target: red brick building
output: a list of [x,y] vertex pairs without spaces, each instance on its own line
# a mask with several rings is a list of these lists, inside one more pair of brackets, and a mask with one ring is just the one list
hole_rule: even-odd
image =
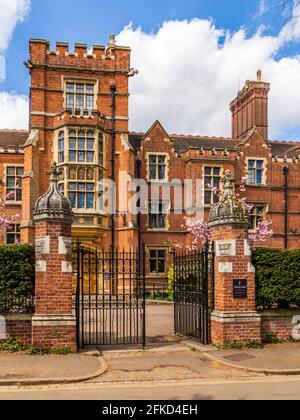
[[0,130],[0,172],[2,194],[14,188],[16,180],[22,176],[22,191],[17,191],[16,199],[8,203],[8,212],[21,214],[21,222],[8,232],[3,241],[12,242],[21,238],[25,242],[32,242],[34,237],[33,212],[36,199],[48,189],[50,162],[55,160],[61,168],[60,189],[71,201],[75,215],[72,231],[73,237],[97,246],[137,247],[139,242],[146,244],[148,258],[147,275],[149,280],[159,278],[166,282],[169,242],[187,244],[189,240],[184,225],[184,215],[174,212],[174,196],[169,200],[157,199],[154,205],[157,211],[153,212],[153,204],[143,203],[149,210],[147,214],[136,216],[124,210],[117,195],[116,202],[117,213],[113,216],[97,210],[97,183],[106,177],[115,180],[118,190],[120,181],[119,174],[126,172],[128,180],[138,178],[163,186],[166,181],[189,179],[195,181],[202,178],[206,187],[203,202],[206,219],[215,197],[208,185],[219,187],[222,174],[229,169],[234,175],[238,186],[243,176],[248,176],[247,199],[253,206],[251,218],[251,229],[255,229],[262,215],[266,215],[273,223],[274,236],[265,246],[296,248],[300,245],[300,210],[299,206],[300,190],[300,143],[270,141],[268,134],[268,96],[270,85],[262,81],[260,71],[255,81],[247,81],[243,89],[230,105],[232,116],[232,138],[222,138],[168,134],[157,120],[146,133],[131,133],[128,127],[128,107],[129,99],[128,80],[134,73],[130,66],[130,48],[117,46],[112,35],[107,47],[95,44],[90,52],[85,44],[76,44],[72,53],[66,43],[57,43],[55,51],[50,51],[50,44],[44,40],[30,40],[30,56],[26,64],[31,76],[30,97],[30,131]]

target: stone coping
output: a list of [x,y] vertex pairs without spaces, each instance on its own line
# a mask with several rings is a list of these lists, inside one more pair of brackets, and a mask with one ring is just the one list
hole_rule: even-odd
[[285,318],[292,317],[296,315],[300,315],[300,309],[298,310],[277,310],[271,311],[273,310],[265,311],[260,311],[258,312],[262,318],[277,317]]
[[9,313],[0,313],[0,317],[4,317],[6,321],[31,321],[34,315],[35,314],[27,314],[17,313],[13,314]]

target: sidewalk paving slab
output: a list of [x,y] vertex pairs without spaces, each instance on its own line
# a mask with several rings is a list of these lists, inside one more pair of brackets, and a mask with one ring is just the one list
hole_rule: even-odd
[[46,355],[42,356],[38,355],[33,356],[20,353],[0,353],[0,386],[23,385],[63,384],[81,382],[100,376],[107,370],[107,365],[105,361],[99,354],[94,352],[97,356],[87,354],[53,355]]
[[208,349],[206,354],[209,359],[221,364],[225,366],[249,372],[277,375],[300,375],[300,343],[286,343],[284,344],[268,345],[261,349],[228,350],[214,350]]

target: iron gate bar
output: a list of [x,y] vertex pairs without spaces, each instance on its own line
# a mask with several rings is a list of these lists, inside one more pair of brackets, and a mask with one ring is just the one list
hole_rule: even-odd
[[145,246],[142,254],[138,251],[130,251],[111,249],[107,252],[103,249],[100,251],[91,247],[87,248],[78,243],[73,246],[73,255],[74,271],[77,277],[76,282],[76,306],[75,310],[77,321],[77,343],[79,348],[90,345],[135,344],[146,344],[146,322],[145,315],[146,311],[145,296]]
[[184,254],[183,252],[174,255],[174,295],[175,307],[174,311],[175,331],[177,334],[197,340],[205,344],[209,344],[211,339],[210,328],[210,313],[213,303],[213,297],[209,295],[213,294],[213,261],[214,257],[213,248],[207,247],[201,251],[195,251]]

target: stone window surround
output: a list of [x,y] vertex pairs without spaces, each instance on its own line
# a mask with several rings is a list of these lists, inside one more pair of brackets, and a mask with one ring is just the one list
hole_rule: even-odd
[[[7,168],[11,167],[18,168],[23,168],[24,171],[24,164],[18,164],[14,163],[12,164],[4,163],[3,166],[4,171],[3,172],[4,174],[3,179],[3,183],[5,190],[5,195],[7,195],[6,191],[7,189],[6,183],[7,175]],[[7,205],[12,206],[10,205],[21,206],[22,204],[22,199],[21,201],[11,200],[7,200],[6,203]]]
[[254,157],[246,157],[245,161],[246,163],[246,168],[245,166],[247,177],[249,173],[249,161],[253,160],[256,161],[263,161],[263,170],[262,175],[263,173],[262,183],[260,184],[256,184],[258,183],[253,184],[248,182],[246,186],[254,186],[258,187],[261,186],[265,186],[267,183],[267,158],[263,157],[258,157],[252,156]]
[[213,164],[211,165],[204,164],[202,169],[203,183],[204,187],[203,202],[204,208],[212,208],[210,207],[214,204],[205,204],[205,169],[208,168],[216,168],[220,169],[220,178],[221,180],[225,173],[224,168],[223,166],[217,164]]
[[[161,183],[168,182],[169,180],[169,169],[170,157],[169,153],[165,152],[160,152],[150,151],[152,152],[147,152],[145,156],[146,160],[146,179],[148,182]],[[150,179],[150,161],[149,157],[151,156],[164,156],[166,157],[165,166],[166,164],[165,173],[165,179],[161,180],[155,179]]]
[[[169,265],[168,262],[168,255],[171,249],[167,246],[161,245],[147,245],[146,248],[146,262],[147,260],[146,267],[146,277],[155,279],[156,278],[165,278],[168,274]],[[165,273],[151,273],[150,270],[150,251],[165,251],[166,258],[165,261]]]
[[[170,228],[169,217],[171,210],[171,202],[168,200],[158,199],[160,200],[155,199],[151,200],[151,199],[146,202],[146,208],[148,209],[147,218],[146,227],[149,232],[167,232],[169,229]],[[163,228],[150,228],[150,218],[149,207],[151,202],[162,202],[166,204],[166,207],[167,211],[165,214],[165,227]]]
[[[257,203],[257,202],[255,203],[252,202],[248,203],[248,204],[254,207],[263,207],[264,209],[263,214],[261,215],[266,216],[268,213],[269,209],[269,205],[266,203]],[[256,231],[257,230],[253,230],[249,229],[249,233],[255,233]]]
[[98,109],[97,108],[97,100],[99,92],[99,79],[95,78],[81,78],[83,77],[77,78],[76,77],[70,78],[62,76],[61,86],[64,93],[63,94],[63,106],[66,111],[67,107],[67,83],[74,83],[93,84],[94,86],[94,110]]
[[[20,222],[15,222],[17,223],[12,223],[11,226],[15,226],[13,227],[19,226],[19,230],[15,229],[13,231],[9,231],[9,229],[6,229],[5,232],[4,243],[7,244],[7,236],[10,235],[14,235],[16,240],[16,237],[19,237],[19,239],[21,234],[20,231],[20,226],[21,226]],[[15,241],[14,243],[16,243]]]

